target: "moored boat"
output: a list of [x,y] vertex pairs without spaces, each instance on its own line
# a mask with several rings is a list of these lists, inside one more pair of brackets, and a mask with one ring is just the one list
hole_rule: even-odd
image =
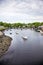
[[43,36],[43,31],[41,31],[40,32]]
[[29,38],[26,36],[21,37],[25,40],[27,40]]

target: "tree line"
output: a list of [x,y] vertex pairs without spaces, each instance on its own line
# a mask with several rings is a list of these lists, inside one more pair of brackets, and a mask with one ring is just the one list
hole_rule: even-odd
[[12,23],[0,22],[0,26],[2,26],[10,28],[33,28],[31,27],[37,28],[38,26],[42,26],[43,24],[43,22],[37,22],[25,24],[26,23]]

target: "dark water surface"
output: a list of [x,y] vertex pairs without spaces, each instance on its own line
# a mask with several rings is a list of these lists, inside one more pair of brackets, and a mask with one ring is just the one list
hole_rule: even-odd
[[[10,46],[8,50],[3,57],[0,58],[0,65],[43,65],[43,36],[38,32],[32,31],[34,30],[27,29],[19,30],[21,29],[16,30],[18,29],[11,29],[10,31],[10,28],[7,32],[7,30],[4,31],[5,35],[7,35],[11,37],[12,37],[13,40],[12,41]],[[22,37],[22,36],[26,36],[29,38],[27,40],[23,40]],[[19,34],[16,34],[17,31]],[[13,34],[10,34],[11,33]]]

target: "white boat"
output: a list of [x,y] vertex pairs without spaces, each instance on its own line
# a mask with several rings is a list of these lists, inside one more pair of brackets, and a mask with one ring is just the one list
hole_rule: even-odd
[[19,34],[17,31],[16,34]]
[[21,37],[25,40],[27,40],[29,38],[25,36]]
[[43,31],[41,31],[40,32],[43,36]]

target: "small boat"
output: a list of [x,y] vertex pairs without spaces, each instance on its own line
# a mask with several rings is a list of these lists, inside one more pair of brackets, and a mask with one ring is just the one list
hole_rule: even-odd
[[11,32],[10,34],[12,34]]
[[11,28],[10,31],[12,31]]
[[43,36],[43,31],[41,31],[40,32]]
[[7,30],[8,32],[8,29]]
[[29,38],[25,36],[21,37],[25,40],[27,40]]
[[40,30],[37,30],[37,32],[40,32]]
[[21,29],[22,31],[22,28]]
[[16,34],[19,34],[17,31]]

